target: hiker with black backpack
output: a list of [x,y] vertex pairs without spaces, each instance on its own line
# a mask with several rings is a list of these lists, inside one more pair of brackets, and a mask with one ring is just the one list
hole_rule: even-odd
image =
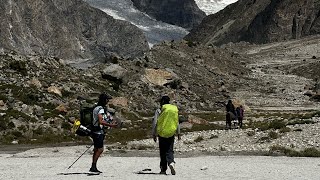
[[94,126],[90,129],[92,129],[91,138],[93,139],[94,147],[94,151],[92,159],[92,165],[89,171],[94,172],[100,173],[102,172],[97,169],[97,162],[100,156],[104,149],[103,147],[104,145],[103,141],[104,141],[105,136],[105,132],[104,127],[108,126],[109,127],[117,127],[117,123],[113,123],[112,120],[112,116],[108,114],[107,107],[109,100],[113,98],[109,95],[105,94],[100,94],[98,102],[96,106],[93,110],[93,120],[92,125]]
[[160,174],[166,174],[167,167],[169,166],[172,175],[176,174],[175,168],[174,153],[173,149],[174,143],[175,134],[178,133],[178,140],[181,140],[180,134],[179,119],[178,114],[178,110],[177,106],[170,104],[170,98],[167,96],[161,96],[160,102],[161,110],[159,109],[156,110],[152,126],[152,134],[155,143],[158,137],[159,142],[160,158]]

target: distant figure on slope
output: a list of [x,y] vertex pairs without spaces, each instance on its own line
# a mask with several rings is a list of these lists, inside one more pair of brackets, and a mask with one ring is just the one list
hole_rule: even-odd
[[167,167],[169,166],[172,175],[176,174],[175,168],[174,153],[173,149],[174,143],[174,137],[177,132],[178,136],[178,140],[180,140],[180,131],[178,113],[178,108],[174,105],[170,104],[170,98],[167,96],[162,96],[160,102],[161,110],[157,109],[153,120],[152,129],[153,138],[155,142],[159,139],[160,159],[160,174],[166,174]]
[[232,100],[229,100],[226,106],[226,127],[227,129],[231,129],[231,124],[232,120],[236,119],[236,113],[235,108],[232,102]]
[[236,110],[238,122],[239,127],[242,128],[243,123],[244,111],[243,107],[241,104],[240,106],[236,108]]

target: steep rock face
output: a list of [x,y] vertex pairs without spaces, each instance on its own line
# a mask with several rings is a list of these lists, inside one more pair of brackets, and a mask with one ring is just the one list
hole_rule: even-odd
[[141,55],[149,49],[145,38],[141,31],[136,27],[127,22],[114,19],[110,16],[97,9],[91,7],[86,3],[80,0],[4,0],[0,5],[0,51],[11,50],[16,51],[22,54],[38,54],[46,56],[54,56],[65,59],[90,59],[100,57],[104,57],[114,53],[124,56],[137,56]]
[[140,10],[144,12],[158,20],[171,24],[177,25],[183,27],[187,29],[191,29],[199,25],[203,18],[206,16],[204,12],[199,9],[194,0],[160,0],[162,1],[156,0],[131,0],[136,7]]
[[199,26],[191,31],[186,37],[187,40],[201,42],[207,44],[222,44],[230,42],[248,41],[254,43],[266,43],[298,38],[314,34],[318,34],[320,32],[319,1],[309,0],[304,1],[294,0],[241,0],[228,6],[223,10],[215,14],[206,17]]

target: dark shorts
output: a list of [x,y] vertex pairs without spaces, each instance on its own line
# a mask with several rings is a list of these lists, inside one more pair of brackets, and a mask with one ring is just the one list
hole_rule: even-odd
[[93,133],[91,136],[93,140],[94,144],[94,148],[103,148],[104,142],[103,144],[105,135],[103,134],[97,134]]

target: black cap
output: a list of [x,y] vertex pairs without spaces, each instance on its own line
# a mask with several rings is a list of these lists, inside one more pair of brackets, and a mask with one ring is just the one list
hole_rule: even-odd
[[160,103],[163,104],[167,104],[171,101],[170,100],[169,96],[165,95],[161,97]]
[[108,94],[104,93],[102,93],[101,95],[100,93],[99,99],[104,99],[106,100],[109,99],[107,100],[112,99],[112,96]]

